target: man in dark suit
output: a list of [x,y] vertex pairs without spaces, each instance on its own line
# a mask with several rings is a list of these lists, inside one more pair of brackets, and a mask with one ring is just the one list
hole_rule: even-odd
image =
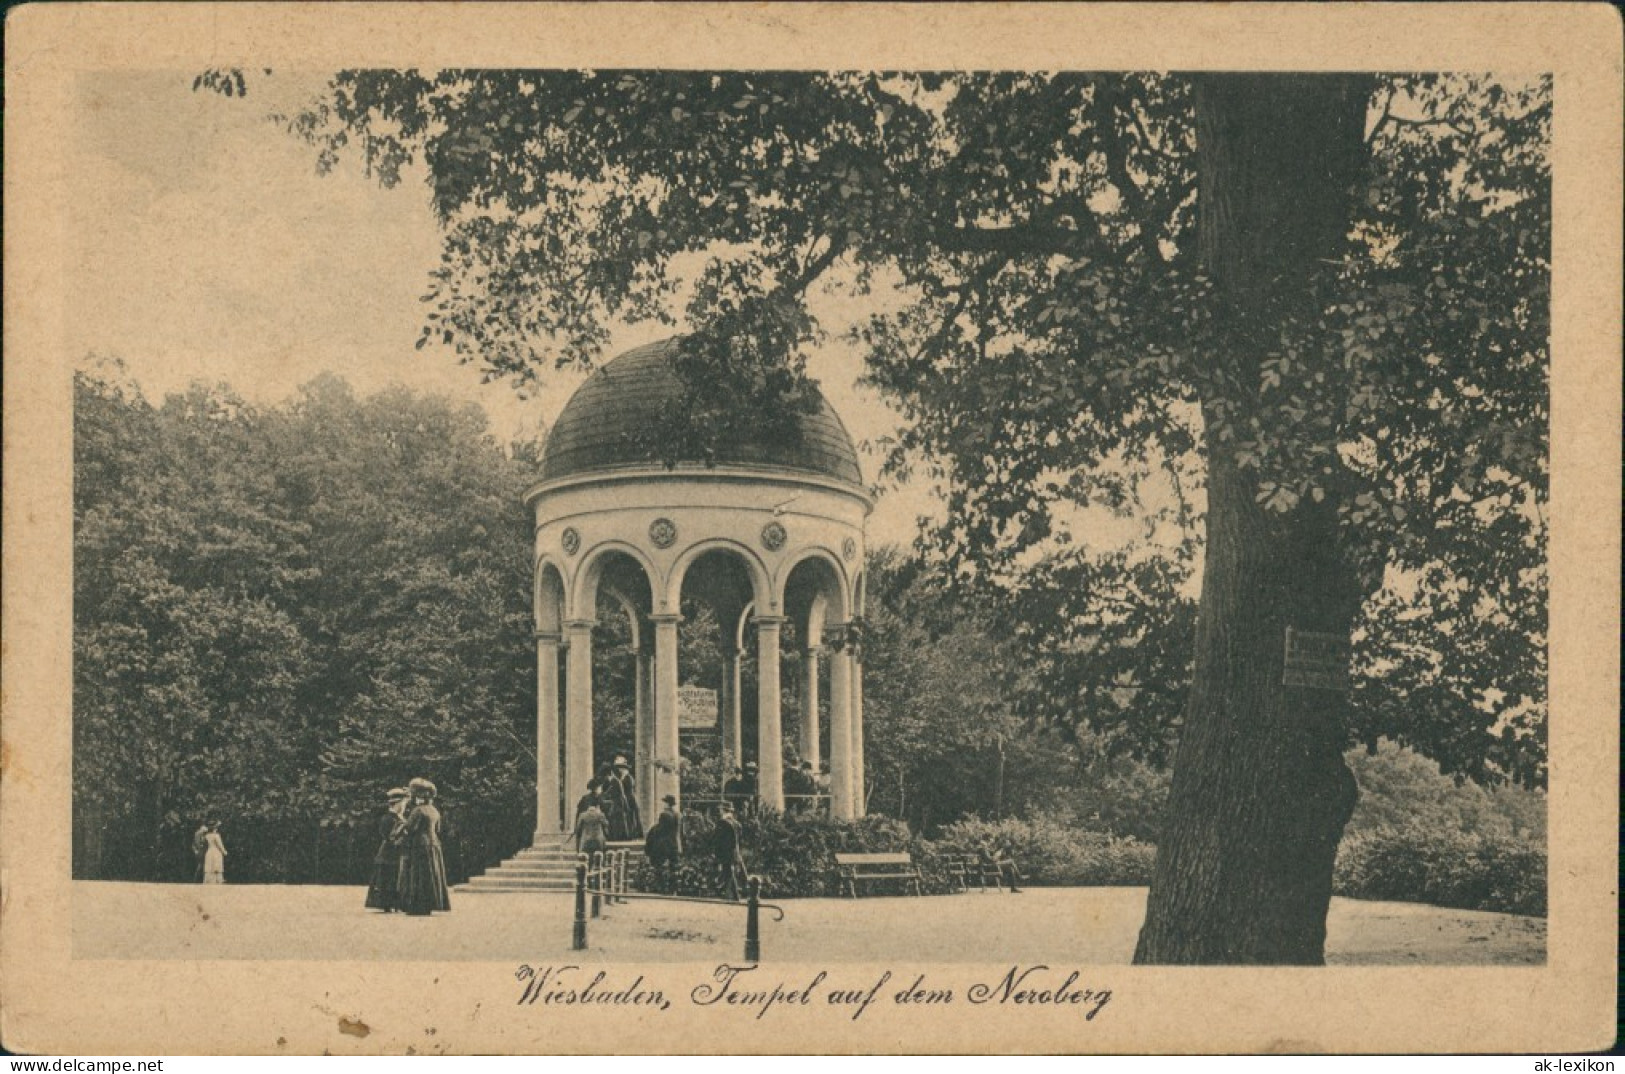
[[723,797],[736,813],[743,813],[754,794],[754,782],[747,783],[743,769],[735,769],[732,777],[725,782],[723,789]]
[[664,806],[655,824],[648,832],[645,843],[645,855],[659,882],[664,886],[677,868],[682,853],[681,821],[676,809],[677,799],[668,793],[663,799]]
[[796,767],[788,769],[785,775],[785,789],[788,800],[787,807],[791,811],[804,813],[813,811],[816,804],[814,797],[817,793],[817,787],[810,762],[803,761]]
[[753,816],[757,810],[759,789],[758,776],[758,765],[754,762],[748,762],[744,765],[743,774],[743,806],[736,806],[736,814],[740,817]]
[[741,830],[732,808],[725,804],[719,807],[717,823],[713,838],[713,852],[718,872],[719,885],[727,898],[736,901],[740,898],[740,883],[746,873],[741,848]]

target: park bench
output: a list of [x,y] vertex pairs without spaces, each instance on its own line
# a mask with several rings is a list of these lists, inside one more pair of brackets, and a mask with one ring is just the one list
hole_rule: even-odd
[[908,853],[836,853],[835,858],[840,879],[846,883],[849,896],[856,898],[859,883],[886,880],[904,880],[912,883],[915,895],[921,895],[921,879],[919,870]]
[[1019,883],[1023,878],[1013,858],[996,858],[988,854],[959,853],[946,855],[943,860],[947,874],[957,885],[960,892],[968,892],[973,881],[979,891],[986,891],[990,886],[994,890],[1002,891],[1007,880],[1010,893],[1020,893]]

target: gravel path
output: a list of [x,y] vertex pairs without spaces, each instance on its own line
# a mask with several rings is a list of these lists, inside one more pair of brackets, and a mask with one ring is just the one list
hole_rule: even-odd
[[[160,885],[80,881],[73,886],[74,953],[77,958],[156,959],[438,960],[499,961],[552,959],[569,954],[573,909],[569,895],[453,893],[453,913],[418,919],[365,912],[361,887]],[[1049,888],[1014,895],[973,893],[944,897],[785,900],[782,923],[763,912],[762,939],[764,962],[1040,962],[1094,965],[1129,963],[1143,912],[1144,888]],[[1333,899],[1328,922],[1328,962],[1335,964],[1540,964],[1545,958],[1546,922],[1542,919],[1444,909],[1423,905]],[[637,901],[609,908],[588,926],[591,957],[607,962],[702,962],[741,958],[745,915],[739,907]]]

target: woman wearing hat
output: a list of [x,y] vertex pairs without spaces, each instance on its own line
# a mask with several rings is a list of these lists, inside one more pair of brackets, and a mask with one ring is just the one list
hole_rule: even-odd
[[411,796],[405,788],[395,787],[386,794],[387,808],[379,823],[380,846],[375,854],[372,873],[365,902],[366,908],[388,912],[399,911],[398,885],[406,811]]
[[599,770],[597,779],[600,785],[601,798],[597,804],[603,813],[607,823],[606,834],[608,839],[614,840],[621,838],[619,834],[624,827],[625,805],[624,797],[620,794],[620,784],[615,780],[612,765],[605,763]]
[[618,841],[631,841],[640,838],[643,834],[640,810],[638,806],[635,786],[627,758],[623,755],[616,755],[606,783],[605,797],[610,802],[605,814],[610,818],[611,826],[610,839]]
[[400,909],[410,916],[426,916],[436,911],[449,912],[449,895],[440,836],[441,817],[434,804],[436,789],[432,782],[419,778],[408,783],[413,805],[405,817],[402,839],[403,844],[398,883],[398,904]]

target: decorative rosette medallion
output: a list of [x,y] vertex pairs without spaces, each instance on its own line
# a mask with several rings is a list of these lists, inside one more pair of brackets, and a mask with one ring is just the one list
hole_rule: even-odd
[[676,525],[670,519],[662,517],[656,519],[651,523],[648,531],[650,540],[656,548],[665,549],[671,547],[677,540],[678,533]]
[[843,558],[848,561],[855,559],[857,552],[857,542],[853,537],[848,537],[843,540],[841,547]]
[[561,544],[566,556],[573,556],[579,551],[581,540],[580,534],[575,528],[566,527],[561,534]]
[[762,544],[768,551],[778,551],[784,546],[787,540],[787,532],[784,526],[775,520],[765,525],[761,531],[760,538]]

